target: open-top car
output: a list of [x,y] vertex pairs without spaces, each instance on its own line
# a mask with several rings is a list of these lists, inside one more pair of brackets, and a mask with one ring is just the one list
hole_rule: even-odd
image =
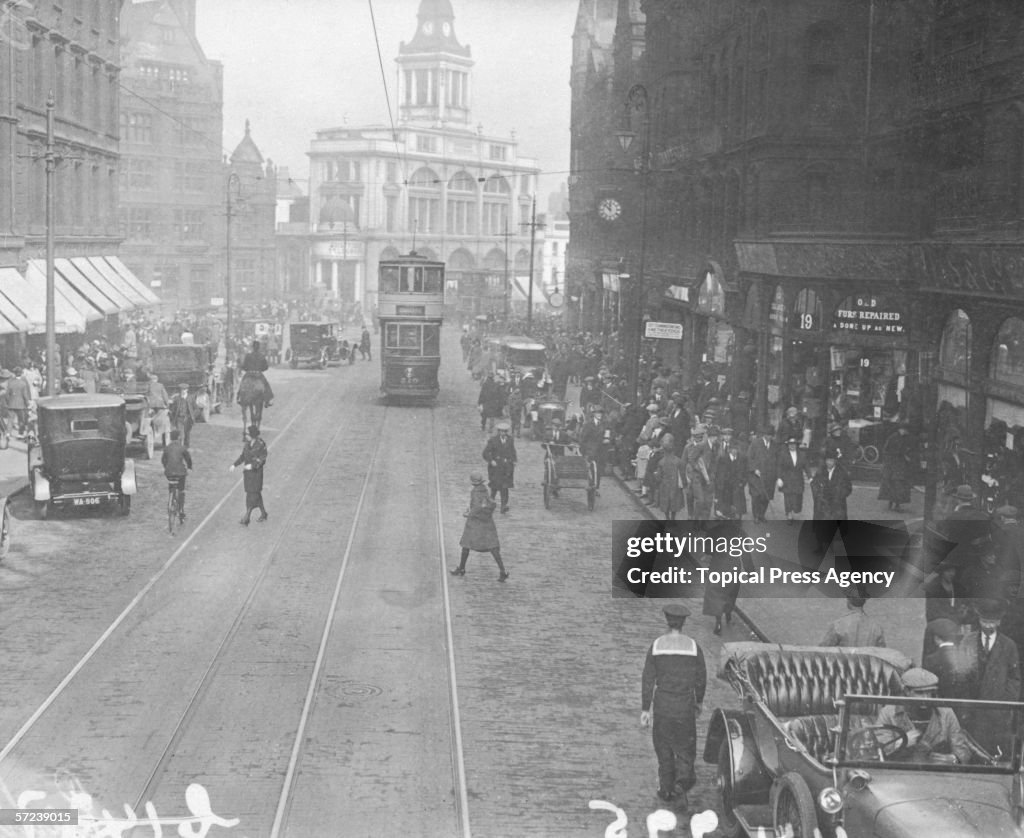
[[288,361],[293,370],[301,364],[313,365],[323,369],[328,363],[341,361],[338,337],[339,323],[331,321],[318,321],[316,322],[299,322],[289,324],[290,347],[288,351]]
[[51,508],[100,506],[115,503],[122,514],[128,514],[132,496],[136,491],[134,460],[126,458],[127,431],[125,401],[120,396],[104,394],[72,394],[38,399],[38,439],[30,441],[28,449],[28,476],[38,515],[45,519]]
[[194,402],[197,409],[197,422],[207,422],[210,414],[217,411],[220,401],[217,391],[209,349],[206,345],[183,344],[169,344],[152,347],[152,369],[169,393],[174,393],[183,383],[189,387],[189,398]]
[[[752,643],[727,643],[723,650],[719,675],[734,687],[743,701],[740,710],[716,709],[710,721],[703,758],[716,765],[721,799],[720,828],[725,835],[861,838],[993,838],[997,836],[1024,836],[1024,779],[1021,769],[1024,703],[956,700],[903,695],[901,676],[911,662],[894,650],[797,647]],[[997,745],[981,737],[1001,730]]]

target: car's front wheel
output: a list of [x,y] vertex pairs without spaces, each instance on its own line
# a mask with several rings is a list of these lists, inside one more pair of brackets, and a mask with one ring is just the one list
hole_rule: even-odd
[[785,835],[794,838],[813,838],[818,832],[817,814],[813,797],[805,780],[797,772],[789,772],[777,780],[772,790],[773,810],[773,822],[776,835]]
[[732,757],[729,740],[727,736],[720,745],[718,757],[716,782],[720,795],[720,815],[718,828],[725,838],[738,838],[745,834],[734,813],[735,802],[734,795]]

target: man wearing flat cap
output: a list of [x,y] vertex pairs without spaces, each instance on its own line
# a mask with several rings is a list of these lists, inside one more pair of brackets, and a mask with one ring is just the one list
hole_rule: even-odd
[[[943,755],[962,764],[970,763],[972,753],[955,712],[949,707],[924,704],[891,704],[882,707],[875,720],[875,725],[899,728],[906,733],[910,751],[907,755],[910,760],[916,762],[928,760],[931,754]],[[939,683],[938,676],[924,669],[915,667],[907,670],[900,676],[905,696],[935,697]]]
[[606,435],[611,432],[609,426],[605,423],[603,407],[599,404],[594,404],[589,416],[579,431],[578,438],[581,454],[589,461],[594,463],[596,467],[596,479],[595,488],[600,489],[602,475],[605,468],[605,445]]
[[678,802],[684,809],[687,805],[687,793],[696,782],[694,767],[697,741],[696,718],[700,714],[705,692],[707,675],[702,651],[696,642],[681,631],[690,610],[680,604],[669,604],[663,608],[669,631],[657,638],[648,650],[642,676],[642,708],[640,720],[642,726],[651,726],[653,717],[653,743],[659,766],[659,787],[656,795],[664,802]]
[[[992,599],[979,602],[976,607],[979,629],[968,633],[960,643],[965,657],[965,677],[970,699],[1000,701],[1019,701],[1021,685],[1017,645],[999,629],[1005,612],[1005,603],[1001,600]],[[994,754],[997,747],[1008,755],[1012,732],[1010,713],[986,711],[974,714],[964,711],[963,716],[964,726],[989,753]]]

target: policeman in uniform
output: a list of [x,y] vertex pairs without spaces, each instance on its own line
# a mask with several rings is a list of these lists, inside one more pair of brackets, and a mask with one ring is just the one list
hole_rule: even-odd
[[642,677],[642,709],[640,719],[642,727],[651,726],[653,710],[653,742],[659,765],[659,782],[658,797],[665,802],[677,802],[684,808],[688,805],[687,792],[696,782],[694,767],[697,741],[696,718],[700,713],[706,687],[706,669],[702,651],[693,639],[681,632],[690,611],[682,604],[670,604],[663,608],[669,631],[655,640],[648,651]]

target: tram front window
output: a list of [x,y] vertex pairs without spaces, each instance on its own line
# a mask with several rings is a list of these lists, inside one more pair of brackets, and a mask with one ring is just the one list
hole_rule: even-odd
[[424,292],[436,294],[441,292],[443,279],[441,268],[435,268],[428,267],[424,269]]
[[400,283],[401,268],[397,266],[382,266],[380,273],[380,290],[384,293],[399,293]]
[[423,328],[423,356],[440,356],[440,325],[425,325]]
[[421,267],[403,267],[401,279],[401,292],[422,292],[423,288],[423,276]]

